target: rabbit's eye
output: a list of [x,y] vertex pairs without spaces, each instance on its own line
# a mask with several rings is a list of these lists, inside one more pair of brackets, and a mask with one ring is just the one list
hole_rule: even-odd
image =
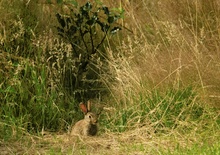
[[89,115],[89,118],[91,118],[91,115]]

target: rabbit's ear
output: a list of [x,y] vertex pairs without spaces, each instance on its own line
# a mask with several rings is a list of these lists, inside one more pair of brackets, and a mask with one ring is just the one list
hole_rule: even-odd
[[87,108],[85,104],[81,102],[80,105],[79,103],[80,108],[85,115],[88,111]]
[[87,107],[88,111],[91,111],[91,103],[89,99],[87,102]]

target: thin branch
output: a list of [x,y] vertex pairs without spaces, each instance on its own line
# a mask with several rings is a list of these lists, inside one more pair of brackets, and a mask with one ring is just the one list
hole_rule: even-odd
[[90,37],[92,48],[92,52],[91,52],[92,54],[94,50],[95,51],[94,43],[92,35],[92,30],[90,25],[89,31],[90,29]]
[[100,46],[104,41],[107,36],[107,34],[109,30],[109,29],[108,27],[107,31],[106,31],[104,36],[100,42],[96,47],[94,51],[95,52],[91,54],[97,53],[96,52]]
[[86,48],[86,51],[89,52],[89,50],[87,45],[84,39],[84,35],[82,31],[81,24],[80,26],[80,35],[84,44]]

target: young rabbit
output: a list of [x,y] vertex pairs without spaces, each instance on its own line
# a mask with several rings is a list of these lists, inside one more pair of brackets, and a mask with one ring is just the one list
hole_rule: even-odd
[[98,129],[97,126],[98,119],[98,115],[97,115],[94,113],[90,112],[91,108],[91,104],[90,101],[88,101],[87,106],[83,103],[81,103],[79,104],[80,108],[84,114],[84,119],[83,119],[79,121],[73,126],[70,134],[71,136],[75,135],[92,136],[96,135]]

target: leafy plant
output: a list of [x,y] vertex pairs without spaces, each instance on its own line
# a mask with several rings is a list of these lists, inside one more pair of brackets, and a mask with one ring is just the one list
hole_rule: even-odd
[[[122,16],[123,10],[119,13],[111,12],[108,7],[102,5],[94,7],[93,3],[87,2],[86,4],[80,7],[75,10],[71,9],[71,13],[68,15],[62,15],[58,13],[56,15],[59,25],[57,28],[58,34],[66,41],[71,44],[74,64],[75,68],[70,71],[72,75],[67,75],[71,77],[69,81],[69,86],[71,86],[74,88],[70,90],[72,90],[76,93],[80,86],[82,86],[82,80],[85,73],[88,72],[88,65],[94,55],[97,55],[99,48],[103,45],[104,41],[109,34],[114,34],[122,29],[118,26],[115,26],[115,24]],[[66,72],[64,75],[68,73]],[[91,74],[93,73],[88,73]]]

